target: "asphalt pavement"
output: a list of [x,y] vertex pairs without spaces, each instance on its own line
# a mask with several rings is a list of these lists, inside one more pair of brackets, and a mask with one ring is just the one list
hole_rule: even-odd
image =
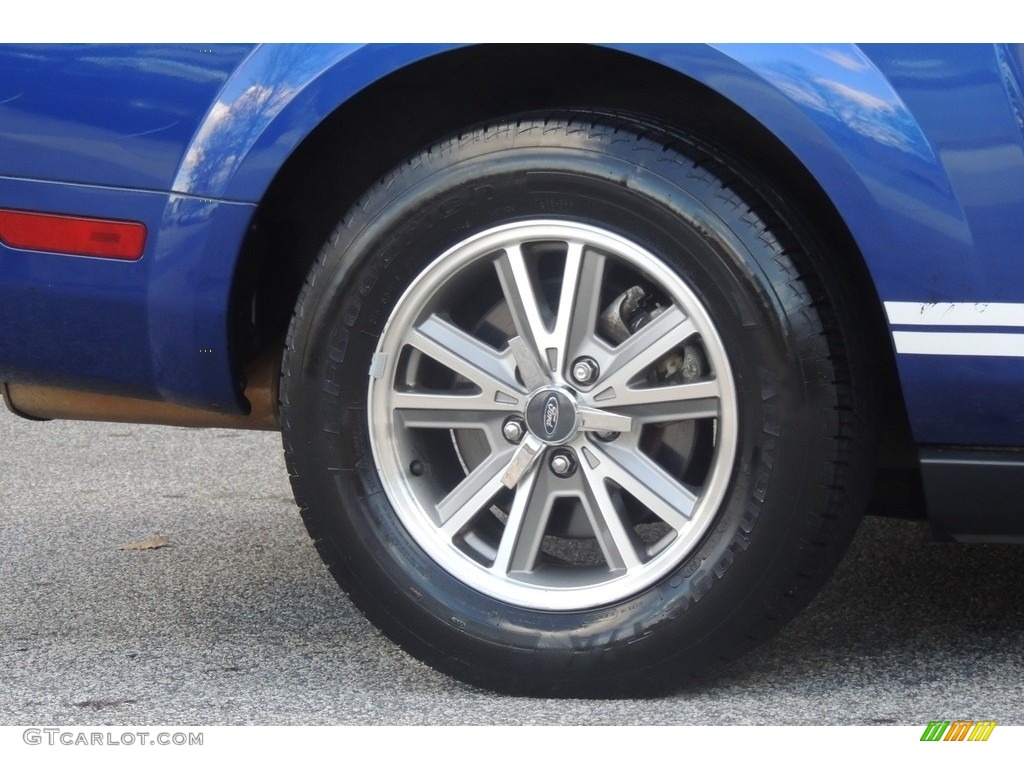
[[[1001,724],[1024,724],[1024,547],[933,542],[924,523],[868,517],[833,581],[803,614],[770,643],[730,667],[714,685],[651,701],[520,700],[472,689],[427,668],[387,641],[355,610],[320,563],[301,523],[289,489],[278,434],[89,423],[21,421],[0,408],[0,725],[247,724],[703,724],[921,725],[935,719],[996,719]],[[157,549],[121,549],[159,536],[170,543]]]

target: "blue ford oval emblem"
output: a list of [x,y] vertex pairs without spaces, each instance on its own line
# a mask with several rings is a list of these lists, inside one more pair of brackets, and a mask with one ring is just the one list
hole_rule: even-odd
[[559,416],[559,405],[557,399],[553,394],[546,399],[544,406],[543,424],[546,435],[550,438],[555,432],[558,424]]

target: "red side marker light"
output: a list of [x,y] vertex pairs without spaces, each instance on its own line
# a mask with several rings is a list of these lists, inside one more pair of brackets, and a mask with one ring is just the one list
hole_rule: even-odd
[[146,227],[142,223],[26,212],[0,209],[0,242],[12,248],[125,260],[137,260],[143,255],[146,237]]

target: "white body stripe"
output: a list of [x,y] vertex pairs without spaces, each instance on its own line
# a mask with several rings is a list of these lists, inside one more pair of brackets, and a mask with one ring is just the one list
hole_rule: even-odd
[[993,327],[1024,327],[1024,304],[1010,303],[979,303],[975,302],[947,303],[885,302],[885,307],[890,323],[896,325],[988,326]]
[[[921,330],[893,330],[893,337],[897,354],[1006,357],[1024,357],[1024,331],[1014,332],[1010,329],[1024,329],[1024,304],[971,302],[951,303],[884,302],[890,324],[894,326],[912,326]],[[940,326],[969,329],[981,327],[1006,330],[1007,332],[936,330],[926,330],[921,326]]]
[[1016,357],[1024,357],[1024,334],[1002,333],[934,332],[893,331],[893,335],[897,352],[903,354]]

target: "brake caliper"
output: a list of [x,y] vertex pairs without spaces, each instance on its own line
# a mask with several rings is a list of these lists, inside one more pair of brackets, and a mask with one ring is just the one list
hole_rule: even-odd
[[[640,286],[632,286],[617,297],[602,313],[599,320],[599,330],[616,344],[620,344],[648,324],[666,309],[658,300],[652,297]],[[697,344],[690,343],[683,345],[681,352],[675,349],[657,361],[648,376],[651,385],[671,382],[684,383],[698,379],[706,375],[709,369],[702,347]]]

